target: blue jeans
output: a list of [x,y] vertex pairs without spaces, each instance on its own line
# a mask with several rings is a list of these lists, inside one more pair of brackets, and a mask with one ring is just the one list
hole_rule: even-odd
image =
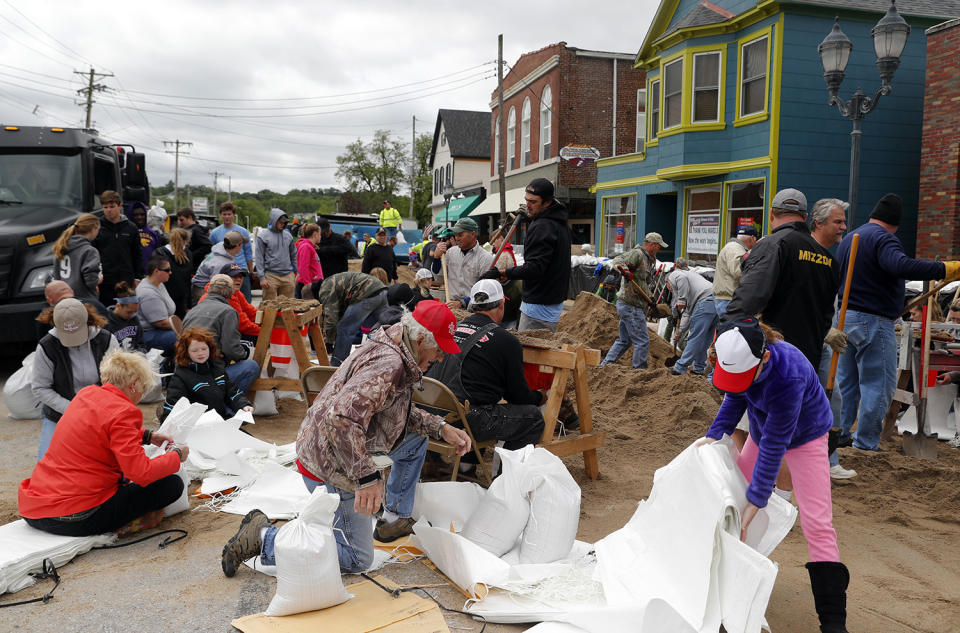
[[383,290],[375,295],[347,307],[337,326],[337,334],[331,364],[338,367],[348,356],[356,333],[367,316],[378,313],[387,306],[387,292]]
[[40,461],[49,447],[53,435],[56,428],[56,423],[42,415],[41,422],[41,432],[38,449],[38,454],[37,461]]
[[647,369],[649,342],[649,333],[643,308],[630,305],[618,300],[615,306],[619,316],[619,335],[601,364],[604,365],[615,362],[621,357],[632,343],[633,347],[632,368],[637,369]]
[[383,227],[385,230],[387,235],[387,239],[392,238],[390,237],[395,237],[398,231],[398,227]]
[[249,389],[260,373],[260,366],[253,360],[245,360],[226,366],[225,371],[228,378],[237,385],[241,393],[246,393]]
[[243,276],[243,280],[241,286],[241,291],[244,296],[248,302],[252,302],[252,293],[251,278],[249,274]]
[[687,343],[673,370],[676,373],[685,373],[691,364],[694,372],[701,374],[706,370],[706,354],[711,342],[719,319],[717,315],[714,298],[711,296],[698,300],[690,317]]
[[722,319],[726,312],[727,307],[731,300],[721,300],[714,298],[714,305],[718,318]]
[[884,416],[893,398],[896,386],[897,348],[893,320],[882,317],[848,309],[845,324],[848,345],[844,354],[840,355],[837,374],[837,383],[842,399],[840,419],[843,439],[849,437],[853,423],[857,419],[858,429],[853,438],[854,447],[864,450],[878,450]]
[[173,352],[177,339],[177,335],[173,330],[157,329],[152,329],[148,330],[144,330],[143,335],[144,343],[150,348],[160,349],[166,352]]
[[[333,531],[337,543],[339,563],[342,573],[360,573],[369,569],[373,562],[373,536],[374,526],[372,517],[360,514],[354,510],[355,493],[304,477],[305,486],[311,494],[317,486],[324,484],[326,491],[340,496],[340,503],[334,514]],[[389,455],[394,461],[386,486],[384,508],[402,517],[411,517],[415,498],[415,492],[427,451],[428,438],[410,433]],[[264,536],[260,562],[266,565],[275,565],[274,539],[279,528],[269,527]]]

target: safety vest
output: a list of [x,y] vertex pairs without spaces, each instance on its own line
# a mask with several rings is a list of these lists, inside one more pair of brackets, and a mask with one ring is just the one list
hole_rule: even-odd
[[381,210],[379,216],[379,225],[385,228],[394,228],[399,226],[402,221],[402,217],[396,209],[391,207],[392,208]]
[[368,243],[361,240],[358,244],[358,254],[362,257],[364,253],[366,247]]

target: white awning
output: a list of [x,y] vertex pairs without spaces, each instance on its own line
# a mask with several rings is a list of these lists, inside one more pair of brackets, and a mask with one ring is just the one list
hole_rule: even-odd
[[[492,192],[487,197],[477,208],[470,212],[469,216],[495,215],[500,213],[500,199],[499,192],[494,193]],[[506,212],[511,213],[524,203],[524,196],[525,188],[510,189],[506,193]]]

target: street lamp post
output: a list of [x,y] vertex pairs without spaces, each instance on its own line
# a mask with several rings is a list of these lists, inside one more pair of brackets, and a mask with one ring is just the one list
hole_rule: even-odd
[[445,210],[444,217],[445,223],[448,227],[450,225],[449,210],[449,204],[454,195],[455,190],[451,183],[447,183],[443,188],[443,194],[445,201]]
[[850,100],[846,102],[837,95],[854,45],[841,30],[838,17],[831,31],[818,47],[824,71],[824,77],[830,96],[828,105],[837,107],[842,116],[852,121],[850,170],[848,200],[851,211],[851,219],[855,218],[858,193],[862,119],[876,107],[881,97],[891,93],[891,80],[900,63],[900,57],[911,29],[895,8],[895,0],[891,0],[891,4],[886,14],[870,31],[877,57],[876,63],[881,76],[881,86],[872,97],[865,95],[859,87]]

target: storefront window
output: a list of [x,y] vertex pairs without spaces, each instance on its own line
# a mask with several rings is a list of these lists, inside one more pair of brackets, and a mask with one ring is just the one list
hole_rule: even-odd
[[741,226],[753,226],[758,232],[762,231],[764,207],[764,180],[729,184],[727,194],[728,203],[726,238],[734,237]]
[[704,187],[688,189],[686,205],[687,210],[686,225],[686,252],[688,257],[695,260],[714,262],[720,247],[720,219],[721,191],[719,186]]
[[603,254],[610,256],[624,252],[636,245],[636,195],[630,196],[610,197],[603,199]]

